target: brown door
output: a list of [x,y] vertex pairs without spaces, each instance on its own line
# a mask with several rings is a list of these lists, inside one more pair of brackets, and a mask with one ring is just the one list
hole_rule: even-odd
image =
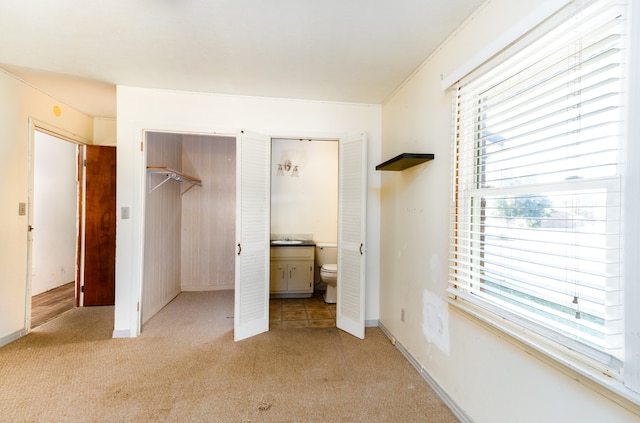
[[104,146],[84,146],[85,180],[85,209],[84,276],[84,306],[92,306],[113,305],[115,301],[115,251],[116,229],[116,148]]

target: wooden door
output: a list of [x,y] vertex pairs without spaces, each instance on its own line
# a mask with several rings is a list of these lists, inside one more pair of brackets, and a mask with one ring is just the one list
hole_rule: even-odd
[[115,305],[115,251],[116,229],[116,148],[105,146],[84,146],[84,161],[85,187],[84,200],[85,204],[84,229],[84,243],[83,306],[90,306]]

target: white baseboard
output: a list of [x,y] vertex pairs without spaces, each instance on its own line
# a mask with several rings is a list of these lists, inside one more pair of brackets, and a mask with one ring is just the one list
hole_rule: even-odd
[[215,291],[230,290],[234,290],[235,286],[234,285],[222,286],[199,285],[190,285],[188,286],[181,286],[181,292],[198,292]]
[[26,335],[26,330],[22,329],[18,331],[1,338],[0,339],[0,347],[4,346]]
[[375,319],[373,320],[365,320],[365,327],[378,327],[379,325],[379,320]]
[[460,421],[462,423],[474,423],[473,419],[461,408],[437,382],[432,376],[402,345],[382,323],[379,323],[378,326],[389,339],[393,341],[395,346],[416,370],[427,383],[436,393]]
[[130,338],[135,337],[131,335],[131,331],[126,329],[122,329],[120,330],[114,330],[112,334],[112,338]]

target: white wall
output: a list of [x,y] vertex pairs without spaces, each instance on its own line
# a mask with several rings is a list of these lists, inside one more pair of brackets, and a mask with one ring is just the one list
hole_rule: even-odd
[[[338,141],[317,141],[282,139],[273,139],[272,143],[271,192],[271,234],[311,234],[316,242],[337,243],[338,212]],[[282,176],[277,176],[277,164],[287,160],[291,160],[292,164],[299,166],[299,177],[291,177],[291,171]]]
[[33,235],[32,266],[32,296],[76,280],[77,209],[78,200],[77,195],[76,144],[36,131],[34,143],[34,192],[33,225],[36,230]]
[[[29,214],[21,217],[18,213],[18,203],[27,203],[29,199],[30,176],[28,163],[30,146],[33,141],[29,124],[30,118],[60,130],[80,140],[91,142],[93,131],[93,122],[92,118],[74,110],[21,81],[12,75],[0,69],[0,137],[0,241],[0,310],[0,346],[9,342],[26,333],[27,269],[31,266],[27,261],[28,225],[33,223],[29,218]],[[61,109],[58,116],[54,111],[54,105]]]
[[338,138],[347,134],[365,132],[369,142],[369,167],[367,231],[367,268],[365,320],[377,320],[379,312],[378,281],[379,237],[379,176],[373,169],[380,160],[380,135],[381,107],[376,105],[350,104],[234,96],[169,91],[119,86],[117,93],[118,184],[117,208],[129,207],[131,218],[117,220],[117,256],[114,337],[136,336],[139,318],[137,308],[141,288],[143,208],[144,153],[139,150],[145,129],[235,136],[239,129],[245,129],[277,137]]
[[110,118],[102,118],[98,117],[94,119],[93,144],[105,146],[116,146],[116,119]]
[[[540,3],[523,0],[492,0],[486,4],[383,105],[382,155],[385,159],[402,152],[435,153],[435,160],[400,172],[384,172],[381,186],[381,204],[380,321],[462,410],[476,423],[517,422],[638,422],[639,418],[563,373],[529,354],[474,320],[449,307],[444,299],[447,280],[452,127],[452,92],[443,90],[441,81],[478,53],[495,44],[502,34],[511,31],[514,23],[529,19]],[[401,309],[405,310],[405,322],[401,321]]]

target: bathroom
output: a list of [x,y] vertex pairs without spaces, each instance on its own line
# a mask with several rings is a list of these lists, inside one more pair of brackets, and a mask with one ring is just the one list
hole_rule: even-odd
[[[272,142],[271,193],[271,240],[291,239],[309,241],[316,246],[314,255],[313,290],[317,295],[326,290],[326,284],[321,281],[318,251],[322,257],[328,251],[330,257],[337,253],[338,211],[339,144],[337,140],[323,139],[296,139],[274,138]],[[335,288],[330,288],[331,293],[326,302],[335,303]],[[292,294],[287,297],[305,297],[311,294],[301,295]]]

